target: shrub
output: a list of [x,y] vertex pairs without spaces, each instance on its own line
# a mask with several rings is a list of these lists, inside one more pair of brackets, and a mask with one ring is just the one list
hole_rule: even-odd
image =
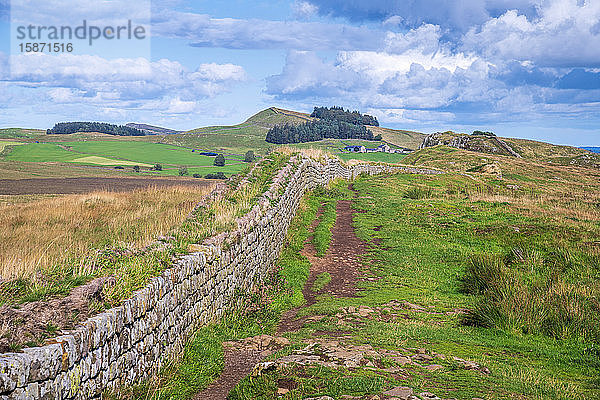
[[122,166],[115,166],[114,169],[124,170],[123,169],[125,168]]
[[138,165],[134,165],[133,167],[133,171],[139,173],[140,171],[140,166]]
[[382,139],[382,135],[380,134],[378,134],[374,136],[374,140],[377,141],[381,141]]
[[202,177],[201,174],[195,173],[191,176],[193,176],[193,178],[200,178]]
[[214,164],[216,166],[225,166],[225,157],[221,154],[220,154],[215,157]]
[[569,252],[561,249],[552,252],[542,257],[536,251],[525,251],[519,248],[513,250],[502,257],[497,255],[474,255],[468,262],[464,275],[460,281],[460,288],[463,292],[479,296],[474,305],[462,318],[461,322],[466,325],[496,328],[526,334],[539,334],[559,339],[580,337],[587,341],[600,343],[600,305],[597,300],[598,291],[587,289],[576,281],[571,281],[570,275],[578,276],[592,266],[598,269],[599,259],[585,257],[579,259]]
[[431,188],[414,187],[409,189],[408,189],[403,196],[403,198],[413,199],[417,200],[419,199],[423,199],[432,197],[433,192]]
[[162,171],[162,165],[158,163],[156,163],[153,168],[154,170],[158,171]]
[[246,152],[244,159],[245,162],[253,162],[255,159],[255,155],[253,151],[251,150],[250,150]]
[[188,171],[187,167],[183,166],[185,167],[180,167],[178,171],[179,175],[180,176],[184,176],[188,175]]
[[226,179],[226,175],[222,172],[219,172],[215,173],[210,173],[206,175],[205,176],[206,179]]

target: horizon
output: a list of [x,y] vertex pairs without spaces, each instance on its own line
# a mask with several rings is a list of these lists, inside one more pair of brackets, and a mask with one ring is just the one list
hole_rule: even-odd
[[[0,0],[0,34],[7,38],[0,43],[0,127],[47,129],[61,121],[98,121],[123,125],[131,121],[183,131],[206,126],[238,124],[260,111],[272,107],[311,113],[313,106],[339,106],[376,116],[383,127],[429,133],[440,131],[471,132],[475,130],[494,131],[498,136],[528,139],[579,147],[600,147],[600,3],[571,0],[518,0],[472,1],[466,7],[442,0],[414,3],[379,1],[368,3],[327,0],[260,2],[229,1],[217,4],[183,1],[160,1],[81,3],[75,8],[72,1],[18,4]],[[45,24],[79,26],[83,20],[100,27],[120,25],[115,15],[148,28],[147,41],[99,40],[88,48],[75,41],[74,53],[37,54],[20,52],[13,31],[20,26],[42,20]]]

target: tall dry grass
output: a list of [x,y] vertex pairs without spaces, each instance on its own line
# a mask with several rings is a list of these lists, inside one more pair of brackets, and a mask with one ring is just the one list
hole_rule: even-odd
[[312,147],[304,148],[299,148],[286,145],[276,147],[275,151],[279,153],[284,154],[289,156],[300,153],[307,157],[320,161],[324,160],[325,158],[336,159],[338,158],[332,153],[319,148]]
[[103,191],[80,195],[69,195],[13,204],[0,204],[0,275],[2,279],[31,278],[39,271],[51,266],[78,260],[80,273],[89,273],[94,267],[94,250],[112,246],[139,248],[151,243],[157,236],[166,234],[185,220],[199,199],[213,189],[213,185],[204,187],[192,186],[179,186],[167,188],[153,187],[121,193]]

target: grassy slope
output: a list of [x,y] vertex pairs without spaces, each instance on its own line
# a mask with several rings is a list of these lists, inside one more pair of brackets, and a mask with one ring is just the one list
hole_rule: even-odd
[[[600,394],[598,375],[599,363],[594,345],[581,340],[576,335],[557,340],[538,333],[526,334],[517,326],[483,328],[461,325],[459,315],[444,314],[457,308],[472,308],[479,297],[462,293],[459,285],[469,258],[476,253],[504,253],[517,246],[532,248],[540,254],[551,255],[555,249],[567,246],[573,252],[591,252],[580,244],[600,235],[599,225],[583,220],[576,222],[566,219],[548,220],[542,212],[529,215],[529,210],[492,200],[482,201],[478,196],[478,184],[463,175],[448,175],[429,177],[401,174],[385,178],[369,177],[359,179],[354,185],[359,193],[354,205],[361,213],[354,215],[359,236],[368,241],[378,238],[380,243],[371,247],[366,275],[378,277],[375,281],[361,281],[362,295],[357,298],[333,298],[325,296],[304,314],[328,316],[291,337],[295,348],[302,348],[301,342],[312,338],[316,332],[351,331],[352,343],[367,343],[377,348],[421,348],[446,355],[446,360],[436,359],[435,363],[443,366],[443,370],[431,372],[416,366],[405,366],[401,375],[363,370],[299,369],[244,380],[233,393],[233,399],[271,399],[280,379],[293,379],[299,386],[283,398],[351,395],[373,395],[394,386],[409,386],[417,392],[430,391],[444,398],[470,399],[476,397],[491,399],[515,398],[558,399],[597,398]],[[340,324],[336,315],[343,307],[365,305],[374,307],[392,300],[406,301],[423,306],[428,312],[405,311],[404,317],[387,321],[363,317],[362,324]],[[579,264],[572,272],[546,271],[524,272],[534,282],[550,274],[568,284],[582,285],[594,293],[599,277]],[[458,357],[478,362],[493,371],[490,375],[459,368],[451,357]],[[409,195],[415,187],[422,188],[420,196]]]
[[[74,166],[72,161],[82,156],[76,157],[65,150],[48,145],[52,143],[69,146],[85,154],[148,164],[161,163],[175,166],[186,165],[202,165],[203,167],[188,168],[189,174],[198,173],[203,174],[222,171],[228,174],[240,171],[240,166],[231,165],[224,168],[210,168],[210,159],[200,163],[200,156],[187,154],[192,148],[200,150],[223,153],[233,160],[241,158],[246,151],[251,150],[258,154],[266,154],[273,145],[265,141],[267,131],[276,124],[302,123],[312,119],[308,114],[272,107],[252,116],[241,124],[230,126],[218,126],[198,128],[181,134],[159,135],[152,135],[141,137],[118,137],[97,133],[81,133],[69,135],[46,135],[44,131],[19,129],[13,128],[0,130],[0,139],[12,140],[16,139],[29,145],[19,151],[13,150],[0,156],[0,178],[62,177],[121,175],[131,175],[132,171],[128,169],[122,172],[111,170],[110,166],[90,163],[84,168]],[[400,147],[417,148],[423,135],[415,132],[401,131],[373,127],[375,134],[381,133],[387,142]],[[315,147],[335,152],[351,141],[327,140],[296,145],[299,147]],[[180,150],[169,147],[160,148],[165,152],[158,152],[159,147],[150,147],[149,144],[166,144],[180,147]],[[177,175],[177,168],[173,167],[154,174],[167,175]],[[358,156],[359,159],[372,159],[374,156]],[[378,143],[361,143],[375,148]],[[395,161],[384,155],[381,161]],[[28,161],[28,165],[21,162]]]
[[[177,175],[179,166],[187,166],[189,174],[198,173],[203,174],[221,171],[229,174],[239,172],[245,165],[237,158],[226,157],[226,167],[213,167],[214,158],[193,153],[188,149],[165,144],[123,140],[84,141],[53,143],[29,143],[25,145],[16,146],[3,158],[8,161],[34,163],[38,166],[44,163],[77,163],[92,166],[97,166],[98,162],[86,160],[86,156],[99,156],[111,158],[110,165],[130,166],[135,163],[147,167],[159,162],[164,166],[163,171],[153,174],[168,175]],[[93,171],[87,169],[88,174]]]
[[395,130],[387,128],[377,127],[369,127],[375,135],[380,134],[382,135],[383,140],[392,144],[400,147],[404,147],[409,149],[414,150],[418,149],[423,140],[426,135],[422,133],[411,131],[399,130]]
[[503,140],[510,145],[520,154],[525,158],[534,159],[540,162],[544,162],[559,165],[589,167],[600,168],[600,154],[596,154],[586,150],[570,146],[560,146],[537,141],[522,139],[512,139],[508,138]]

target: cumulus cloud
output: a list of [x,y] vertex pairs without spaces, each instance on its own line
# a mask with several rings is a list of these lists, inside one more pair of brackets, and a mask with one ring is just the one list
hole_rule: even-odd
[[296,0],[292,5],[292,10],[295,16],[302,19],[308,18],[316,14],[317,14],[318,10],[317,6],[307,1],[300,1]]
[[510,10],[498,17],[488,20],[482,27],[472,27],[463,39],[463,48],[471,51],[475,51],[498,63],[507,60],[529,61],[540,67],[600,67],[600,33],[595,28],[600,20],[600,1],[558,0],[547,0],[541,8],[539,17],[531,19],[515,10]]
[[483,23],[492,16],[510,9],[517,9],[528,15],[533,15],[536,11],[537,0],[406,0],[402,1],[394,0],[373,0],[369,1],[357,0],[309,0],[317,8],[320,14],[347,18],[352,21],[358,21],[373,20],[400,23],[410,27],[415,27],[425,23],[431,23],[464,31],[474,25]]
[[152,28],[154,35],[176,38],[187,39],[194,47],[221,47],[233,49],[275,49],[312,50],[351,49],[376,49],[381,47],[383,43],[381,32],[362,27],[358,27],[341,24],[293,21],[249,20],[229,18],[212,18],[207,15],[171,11],[154,16]]
[[156,107],[161,112],[173,114],[189,112],[195,109],[199,99],[211,98],[230,89],[234,85],[247,79],[245,70],[239,65],[209,63],[200,65],[196,70],[189,70],[178,62],[164,59],[151,62],[146,59],[118,59],[108,60],[98,56],[65,54],[61,55],[51,55],[40,53],[11,56],[10,76],[6,68],[2,79],[13,85],[12,92],[16,87],[29,88],[28,99],[39,96],[38,90],[43,90],[48,99],[55,103],[72,103],[105,106],[112,108],[137,108]]

